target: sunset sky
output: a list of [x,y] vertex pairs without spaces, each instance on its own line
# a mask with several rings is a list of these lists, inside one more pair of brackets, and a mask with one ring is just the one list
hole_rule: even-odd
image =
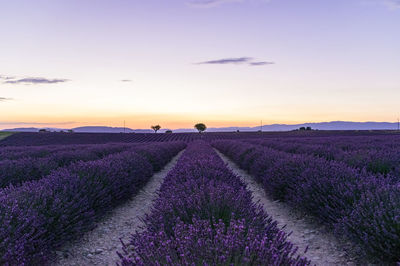
[[42,126],[66,128],[91,125],[122,126],[124,119],[130,128],[148,128],[152,124],[159,123],[165,128],[191,127],[197,122],[203,122],[210,126],[256,126],[262,119],[265,124],[330,121],[335,120],[358,121],[396,121],[400,113],[400,0],[157,0],[0,0],[0,128]]

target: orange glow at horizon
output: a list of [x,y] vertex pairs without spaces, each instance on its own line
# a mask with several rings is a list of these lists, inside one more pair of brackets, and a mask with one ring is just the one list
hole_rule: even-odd
[[[63,128],[67,129],[84,126],[100,126],[123,127],[125,122],[126,127],[134,129],[149,129],[151,125],[159,124],[162,128],[166,129],[193,128],[194,124],[201,122],[206,124],[208,128],[215,127],[256,127],[260,125],[262,119],[262,125],[275,124],[294,124],[307,123],[326,122],[339,120],[344,121],[354,121],[361,122],[374,121],[381,122],[394,120],[393,118],[377,115],[367,120],[363,119],[362,114],[349,116],[341,116],[342,119],[337,119],[336,114],[331,115],[323,114],[312,119],[302,120],[303,114],[299,114],[295,119],[286,119],[285,114],[277,115],[275,117],[283,118],[280,120],[266,119],[274,115],[265,115],[255,118],[244,115],[230,115],[190,114],[137,114],[121,115],[96,116],[84,115],[80,116],[76,115],[72,116],[57,116],[43,115],[37,116],[33,115],[15,116],[10,116],[0,122],[0,129],[26,127],[48,127]],[[313,117],[311,114],[307,117]]]

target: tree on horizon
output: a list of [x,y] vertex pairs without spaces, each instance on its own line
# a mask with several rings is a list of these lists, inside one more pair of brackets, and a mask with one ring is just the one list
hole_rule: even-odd
[[153,129],[156,134],[157,132],[157,131],[161,129],[161,126],[157,124],[158,125],[152,126],[151,125],[151,129]]
[[205,124],[203,123],[199,123],[194,126],[199,132],[200,133],[206,130],[207,128]]

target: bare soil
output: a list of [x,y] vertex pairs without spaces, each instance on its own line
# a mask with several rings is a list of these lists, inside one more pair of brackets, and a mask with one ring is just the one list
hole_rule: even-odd
[[56,251],[57,257],[53,265],[67,266],[78,265],[115,265],[119,260],[118,256],[116,252],[122,250],[121,238],[125,243],[129,241],[129,237],[131,233],[142,230],[143,223],[142,220],[151,210],[153,203],[157,196],[157,192],[167,174],[175,165],[183,151],[176,156],[160,171],[154,174],[149,181],[138,194],[129,201],[119,206],[106,215],[98,224],[96,228],[84,234],[81,238],[66,245],[60,250]]

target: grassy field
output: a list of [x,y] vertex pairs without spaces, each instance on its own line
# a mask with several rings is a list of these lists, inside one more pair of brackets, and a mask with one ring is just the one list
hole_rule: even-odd
[[13,132],[0,132],[0,140],[1,140],[13,134]]

